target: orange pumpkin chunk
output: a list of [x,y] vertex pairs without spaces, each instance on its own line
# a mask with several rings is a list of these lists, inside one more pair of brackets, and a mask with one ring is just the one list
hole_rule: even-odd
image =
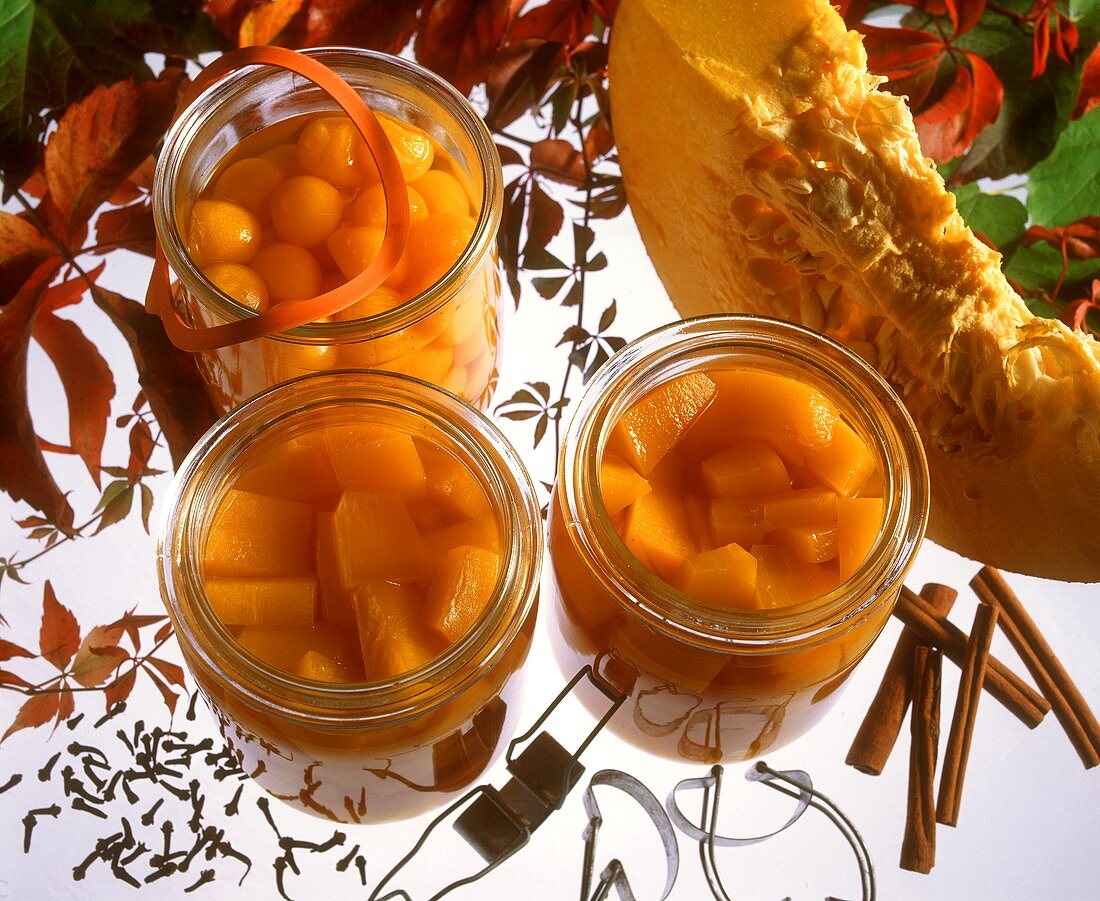
[[835,523],[783,527],[767,533],[767,543],[785,546],[793,550],[801,560],[811,563],[822,563],[834,559],[838,553],[837,528]]
[[205,549],[204,566],[206,576],[248,577],[252,576],[304,574],[312,569],[312,507],[308,504],[232,489],[227,494],[215,515]]
[[653,491],[638,499],[628,510],[622,536],[627,547],[641,560],[666,579],[676,571],[686,558],[696,553],[698,548],[692,538],[687,511],[680,498],[664,491]]
[[802,603],[823,595],[840,583],[836,573],[825,567],[802,561],[792,549],[777,545],[765,544],[754,546],[751,550],[758,562],[757,577],[757,599],[760,607],[773,608]]
[[437,654],[435,644],[421,622],[423,603],[414,587],[378,580],[363,583],[354,593],[353,599],[364,670],[369,681],[389,679],[423,666]]
[[741,441],[704,460],[701,465],[702,480],[711,494],[716,497],[745,497],[776,493],[790,489],[791,481],[781,458],[767,443],[757,440]]
[[408,500],[419,498],[425,493],[427,482],[425,471],[415,444],[409,434],[374,423],[342,426],[331,426],[325,429],[324,438],[338,483],[345,491],[396,492]]
[[423,540],[430,557],[435,560],[442,560],[447,553],[454,548],[465,546],[471,546],[499,553],[501,543],[499,529],[494,519],[486,517],[468,520],[443,527],[425,534]]
[[806,488],[767,498],[764,504],[764,518],[766,527],[769,531],[789,526],[801,526],[831,522],[835,522],[837,517],[837,495],[833,492],[818,488]]
[[878,469],[875,459],[864,440],[845,422],[839,420],[833,424],[831,440],[827,445],[807,454],[806,465],[823,482],[842,496],[850,496],[856,493],[861,487]]
[[670,580],[673,586],[705,603],[717,606],[741,608],[752,608],[756,606],[756,583],[757,559],[737,543],[733,543],[694,555],[686,559]]
[[350,593],[344,588],[336,546],[333,521],[333,514],[324,511],[316,513],[315,538],[315,564],[320,590],[321,611],[325,621],[343,625],[352,625],[354,621],[354,612],[352,607]]
[[717,389],[713,381],[703,373],[691,373],[666,383],[651,391],[624,413],[614,428],[612,435],[615,450],[642,475],[649,475],[668,451],[673,448],[700,414],[712,403]]
[[837,502],[837,532],[839,548],[839,570],[841,578],[846,578],[854,573],[864,561],[878,537],[882,527],[883,509],[883,502],[881,498],[839,498]]
[[600,487],[605,508],[610,517],[615,515],[651,490],[650,483],[620,456],[606,452],[601,462],[600,475]]
[[345,589],[353,589],[368,581],[379,578],[403,582],[416,580],[428,574],[429,563],[423,542],[399,494],[388,492],[366,492],[348,491],[343,494],[333,514],[333,528],[341,581]]
[[344,683],[354,681],[354,673],[337,661],[311,649],[305,653],[299,661],[295,670],[296,674],[307,680],[332,683]]
[[464,635],[482,614],[495,589],[500,569],[500,559],[498,554],[480,547],[460,546],[450,550],[442,560],[431,585],[425,608],[425,622],[451,642]]
[[427,475],[427,488],[429,497],[443,513],[455,521],[491,515],[485,490],[471,471],[456,458],[446,451],[421,445],[420,450]]
[[709,516],[711,532],[716,543],[722,545],[735,542],[746,548],[763,541],[766,530],[764,519],[764,501],[759,498],[719,498],[711,502]]
[[279,626],[312,625],[315,620],[317,597],[317,580],[312,576],[273,578],[207,578],[205,582],[206,593],[214,612],[224,624],[232,626],[266,625]]
[[294,672],[301,658],[310,651],[315,651],[350,669],[358,670],[358,653],[352,638],[344,631],[330,624],[322,623],[309,627],[290,627],[246,626],[240,632],[237,640],[245,649],[273,667]]
[[265,451],[257,463],[242,474],[235,487],[240,490],[298,501],[309,502],[336,498],[340,490],[323,442],[318,434],[309,434],[288,441]]

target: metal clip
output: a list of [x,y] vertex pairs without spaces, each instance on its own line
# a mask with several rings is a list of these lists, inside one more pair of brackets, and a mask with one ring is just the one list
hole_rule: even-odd
[[[447,808],[429,824],[412,848],[384,877],[367,901],[413,900],[405,889],[394,889],[383,895],[382,891],[417,855],[435,829],[450,816],[461,810],[453,824],[453,829],[487,864],[471,875],[453,882],[431,897],[430,901],[436,901],[455,889],[481,879],[527,844],[533,831],[539,827],[552,812],[559,809],[584,772],[578,758],[625,701],[625,697],[606,684],[589,666],[581,668],[527,731],[510,742],[505,755],[506,767],[511,777],[500,790],[485,784],[477,786]],[[574,752],[570,753],[548,733],[538,731],[566,697],[586,677],[612,704]],[[517,756],[516,749],[529,741],[527,745]]]
[[677,839],[670,819],[658,800],[642,782],[628,773],[610,769],[597,772],[592,778],[583,798],[584,806],[590,820],[584,831],[585,847],[580,901],[605,901],[613,886],[623,901],[636,901],[622,864],[617,858],[611,860],[602,872],[594,893],[590,893],[595,867],[595,852],[597,835],[603,821],[595,796],[594,787],[605,785],[623,791],[644,810],[657,830],[665,850],[666,860],[666,883],[658,901],[664,901],[671,892],[678,874],[679,858]]
[[[809,774],[800,770],[779,771],[769,767],[761,760],[746,773],[746,779],[761,783],[796,800],[797,804],[793,813],[779,829],[765,835],[743,838],[717,835],[717,822],[724,769],[716,764],[707,776],[682,780],[674,787],[667,800],[668,811],[673,823],[699,845],[700,858],[705,877],[713,895],[719,901],[730,901],[730,896],[724,886],[717,868],[714,851],[715,847],[742,847],[760,843],[784,831],[798,821],[807,808],[812,807],[824,813],[843,835],[855,854],[860,874],[863,901],[874,901],[876,893],[873,865],[866,846],[851,820],[825,795],[814,788]],[[679,791],[703,788],[703,801],[699,827],[690,822],[680,809],[677,798]],[[825,901],[841,901],[828,896]],[[778,783],[793,786],[793,790]]]

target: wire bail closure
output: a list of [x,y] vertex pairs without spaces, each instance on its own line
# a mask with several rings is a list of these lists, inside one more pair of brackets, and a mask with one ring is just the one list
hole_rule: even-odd
[[351,120],[363,138],[380,174],[386,213],[385,233],[378,255],[367,268],[342,285],[313,298],[280,303],[267,311],[231,322],[210,326],[194,326],[181,315],[172,296],[169,265],[157,236],[153,270],[146,297],[147,311],[161,318],[171,342],[184,351],[203,351],[240,343],[292,329],[344,310],[382,284],[402,257],[407,242],[409,227],[408,197],[405,181],[392,147],[373,111],[348,83],[327,66],[307,55],[281,47],[257,46],[230,51],[207,66],[183,92],[173,118],[173,124],[204,90],[232,73],[248,66],[274,66],[302,76],[334,100]]

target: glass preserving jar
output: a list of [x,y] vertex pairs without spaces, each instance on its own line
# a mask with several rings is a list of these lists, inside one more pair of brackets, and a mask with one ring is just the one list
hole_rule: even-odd
[[[344,321],[319,321],[261,338],[198,353],[199,366],[216,407],[226,411],[268,387],[305,374],[341,368],[376,368],[411,375],[441,386],[479,407],[487,407],[495,382],[500,281],[495,243],[502,210],[501,164],[489,131],[469,103],[446,82],[414,63],[388,55],[351,48],[324,48],[303,51],[341,76],[376,112],[385,114],[423,130],[450,159],[450,173],[466,188],[476,219],[473,235],[458,260],[436,281],[400,305],[369,317]],[[186,238],[191,209],[222,161],[245,139],[275,124],[323,112],[340,112],[334,100],[312,82],[287,70],[268,66],[252,66],[207,88],[183,111],[168,133],[154,180],[152,204],[159,241],[174,277],[173,299],[183,318],[195,327],[209,327],[258,315],[217,288],[198,268],[188,251]]]
[[[374,822],[409,816],[440,803],[485,770],[516,726],[523,671],[534,627],[542,552],[541,517],[531,481],[511,445],[484,416],[463,402],[425,383],[392,374],[342,371],[299,379],[267,390],[220,420],[194,448],[179,472],[168,495],[158,541],[158,568],[161,591],[190,671],[244,770],[271,794],[336,821]],[[500,528],[500,576],[482,615],[451,646],[419,668],[389,680],[346,684],[311,681],[274,667],[247,651],[214,613],[204,588],[203,558],[215,511],[242,471],[269,448],[323,427],[361,423],[403,423],[415,427],[418,440],[430,440],[459,460],[482,484]]]
[[[900,586],[923,537],[928,505],[928,476],[922,446],[906,410],[882,378],[861,359],[832,340],[797,326],[761,317],[718,315],[687,320],[653,331],[618,352],[588,385],[563,441],[549,520],[549,549],[557,591],[551,631],[558,663],[566,674],[589,662],[627,700],[611,724],[621,735],[646,750],[664,756],[708,763],[753,758],[802,734],[821,718],[890,615]],[[664,582],[629,552],[604,507],[599,483],[600,463],[609,435],[623,413],[648,390],[690,372],[747,366],[798,379],[824,393],[877,456],[883,484],[883,522],[879,536],[862,565],[828,594],[797,606],[760,609],[708,608]],[[591,709],[602,711],[607,704],[592,696]]]

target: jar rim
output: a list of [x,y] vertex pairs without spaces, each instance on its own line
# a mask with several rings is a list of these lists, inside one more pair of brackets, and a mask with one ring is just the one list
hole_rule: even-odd
[[[558,494],[569,540],[585,565],[615,601],[659,631],[713,649],[751,653],[811,647],[855,626],[876,604],[894,597],[924,536],[929,500],[927,465],[922,444],[908,411],[880,374],[856,354],[824,335],[782,320],[755,315],[713,314],[690,318],[654,329],[623,348],[594,375],[575,409],[560,448]],[[872,436],[885,468],[883,528],[860,568],[828,593],[803,605],[762,610],[730,610],[705,607],[660,578],[629,552],[606,512],[598,489],[599,463],[611,428],[628,405],[657,384],[704,367],[689,365],[710,354],[709,360],[734,359],[737,351],[811,367],[852,404],[874,407]]]
[[[264,337],[283,342],[328,344],[384,337],[399,332],[435,313],[471,278],[495,242],[503,210],[503,177],[500,160],[491,133],[469,101],[444,79],[413,61],[381,52],[352,47],[330,46],[301,50],[346,77],[349,67],[395,78],[427,95],[451,114],[473,146],[483,177],[481,204],[472,237],[455,264],[431,286],[393,309],[354,320],[313,322]],[[258,63],[206,87],[170,126],[155,171],[151,198],[155,227],[170,268],[196,294],[198,301],[227,322],[255,317],[259,313],[235,301],[210,282],[192,260],[172,212],[181,167],[205,117],[233,98],[259,87],[266,80],[286,73]]]
[[[496,665],[519,634],[537,599],[543,552],[540,511],[533,483],[514,448],[494,424],[478,410],[439,387],[402,374],[359,370],[339,370],[304,376],[265,390],[217,421],[196,444],[180,467],[166,496],[157,539],[157,563],[160,591],[187,655],[266,712],[329,723],[394,722],[430,710],[458,694]],[[353,404],[401,410],[444,430],[488,483],[493,511],[501,523],[502,561],[497,585],[481,616],[462,637],[423,666],[391,679],[344,684],[307,681],[266,663],[243,648],[213,612],[202,587],[201,550],[216,504],[232,480],[233,464],[270,429],[284,429],[296,417],[307,417]]]

